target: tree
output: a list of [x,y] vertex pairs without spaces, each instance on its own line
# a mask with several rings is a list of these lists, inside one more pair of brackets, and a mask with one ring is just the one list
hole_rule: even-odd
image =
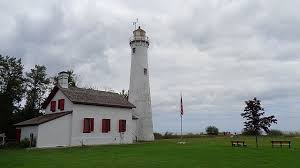
[[41,103],[44,101],[44,97],[45,93],[48,89],[49,88],[50,80],[47,76],[46,71],[46,67],[43,65],[35,65],[35,67],[34,68],[29,71],[31,72],[26,73],[26,84],[27,88],[26,95],[26,103],[23,111],[23,115],[22,119],[24,120],[32,118],[41,115],[40,111],[41,107]]
[[244,110],[244,113],[241,113],[241,116],[247,120],[244,123],[244,127],[245,125],[244,131],[251,132],[255,135],[256,139],[256,147],[258,147],[258,140],[257,138],[261,130],[263,130],[267,133],[270,131],[269,128],[270,127],[272,123],[277,123],[277,119],[275,119],[275,116],[262,117],[265,115],[264,109],[261,105],[260,101],[255,96],[253,100],[251,100],[245,101],[246,106]]
[[[77,76],[74,72],[73,70],[67,70],[68,76],[69,74],[68,79],[68,86],[71,87],[77,87]],[[58,84],[58,76],[54,76],[54,83],[55,85]]]
[[218,135],[219,131],[217,127],[213,126],[208,126],[206,129],[206,133],[209,135]]
[[18,59],[14,57],[10,57],[8,56],[4,57],[0,55],[0,103],[1,101],[0,110],[0,132],[4,132],[7,133],[11,130],[14,130],[12,117],[14,112],[20,109],[19,103],[22,99],[25,91],[23,73],[23,66],[21,62],[21,59]]

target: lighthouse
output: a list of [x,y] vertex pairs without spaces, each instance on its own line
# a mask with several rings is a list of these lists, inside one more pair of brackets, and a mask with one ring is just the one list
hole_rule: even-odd
[[153,141],[154,139],[153,131],[152,112],[151,103],[150,88],[149,79],[148,58],[148,54],[149,40],[147,36],[145,31],[139,27],[133,31],[133,35],[130,39],[129,43],[131,48],[131,64],[130,77],[129,96],[128,98],[130,102],[136,106],[136,107],[133,111],[134,118],[136,118],[135,123],[136,127],[134,131],[135,139],[142,141]]

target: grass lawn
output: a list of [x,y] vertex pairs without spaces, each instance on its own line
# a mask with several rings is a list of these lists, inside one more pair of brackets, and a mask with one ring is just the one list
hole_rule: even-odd
[[[187,144],[177,144],[175,140],[161,140],[150,143],[144,143],[128,145],[119,145],[97,146],[67,148],[55,149],[39,149],[35,150],[17,149],[0,149],[0,167],[4,168],[21,167],[32,168],[36,167],[55,168],[66,168],[71,167],[86,168],[99,167],[110,168],[108,167],[123,168],[157,167],[166,168],[192,168],[196,167],[203,168],[253,168],[261,168],[270,167],[274,168],[295,167],[300,167],[300,138],[279,138],[259,137],[260,146],[257,150],[255,147],[255,137],[248,137],[238,138],[241,140],[245,140],[248,146],[245,148],[231,147],[231,138],[227,137],[209,137],[203,138],[186,139]],[[270,139],[288,139],[292,141],[292,148],[290,149],[286,146],[282,149],[279,147],[275,148],[271,148]]]

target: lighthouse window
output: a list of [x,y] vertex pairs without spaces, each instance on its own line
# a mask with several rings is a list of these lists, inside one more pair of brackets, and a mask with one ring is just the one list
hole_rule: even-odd
[[147,68],[144,68],[144,75],[147,75]]
[[136,49],[137,48],[132,48],[132,53],[135,53]]

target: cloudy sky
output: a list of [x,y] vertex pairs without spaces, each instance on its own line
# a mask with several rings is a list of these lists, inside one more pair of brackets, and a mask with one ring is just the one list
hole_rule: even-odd
[[80,86],[90,86],[100,88],[111,88],[115,90],[128,89],[129,85],[130,59],[130,48],[128,42],[134,28],[132,22],[138,17],[140,26],[146,30],[151,42],[149,49],[149,68],[154,126],[155,131],[163,132],[168,131],[179,132],[180,128],[179,119],[179,109],[180,91],[183,95],[185,112],[184,117],[184,132],[201,132],[209,125],[215,125],[222,131],[240,131],[243,126],[243,119],[239,116],[243,109],[245,100],[251,99],[255,96],[261,99],[267,114],[274,114],[278,120],[278,124],[272,128],[284,130],[300,131],[300,20],[300,1],[291,1],[274,0],[270,1],[252,0],[198,0],[182,1],[178,0],[166,1],[111,0],[107,1],[91,0],[58,0],[46,1],[28,0],[24,1],[10,0],[0,0],[0,54],[14,56],[22,59],[27,71],[36,64],[42,64],[47,66],[49,75],[53,75],[62,70],[73,69],[78,76]]

